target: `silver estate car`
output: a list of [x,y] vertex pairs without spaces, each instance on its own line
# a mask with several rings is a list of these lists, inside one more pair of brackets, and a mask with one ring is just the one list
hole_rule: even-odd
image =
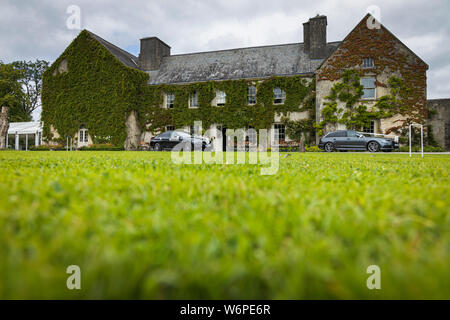
[[329,133],[320,139],[319,144],[319,148],[328,152],[350,150],[360,151],[365,150],[372,152],[385,151],[391,151],[399,148],[399,144],[392,139],[377,137],[350,130],[342,130]]

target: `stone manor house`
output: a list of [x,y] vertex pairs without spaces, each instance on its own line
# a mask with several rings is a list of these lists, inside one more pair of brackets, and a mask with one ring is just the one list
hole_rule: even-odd
[[[380,97],[390,94],[388,83],[391,76],[401,78],[406,86],[411,89],[408,99],[409,111],[405,114],[398,114],[388,118],[371,120],[369,125],[359,128],[364,132],[387,134],[411,122],[424,123],[427,116],[426,83],[427,64],[383,26],[378,24],[369,13],[342,41],[327,42],[327,17],[318,15],[303,24],[303,43],[284,44],[185,54],[172,55],[170,46],[156,37],[140,39],[140,53],[138,58],[88,31],[83,31],[84,41],[95,42],[105,49],[101,54],[91,55],[91,48],[79,39],[81,34],[55,62],[44,77],[43,110],[44,133],[51,137],[50,142],[59,138],[62,142],[69,133],[78,141],[78,147],[98,142],[94,135],[109,136],[108,131],[120,126],[127,132],[122,136],[126,149],[132,149],[145,142],[160,131],[174,129],[193,130],[193,122],[178,125],[167,118],[165,125],[157,130],[149,129],[154,112],[144,112],[133,109],[132,105],[140,102],[129,103],[126,90],[136,90],[137,85],[128,87],[131,78],[128,74],[122,78],[122,89],[113,94],[102,88],[107,85],[116,86],[108,76],[104,61],[111,58],[128,72],[141,75],[145,73],[146,84],[149,88],[160,86],[167,89],[158,100],[157,107],[163,109],[177,109],[177,116],[197,109],[203,117],[214,108],[228,108],[227,101],[231,94],[226,90],[216,90],[207,109],[199,104],[202,94],[194,88],[183,101],[169,87],[215,82],[248,80],[248,88],[243,92],[247,110],[258,103],[258,85],[274,77],[287,78],[301,76],[307,84],[315,81],[315,99],[313,112],[302,107],[299,100],[297,109],[291,109],[287,112],[274,112],[271,127],[280,130],[276,139],[289,141],[282,118],[287,117],[293,120],[313,118],[319,124],[323,118],[322,111],[333,86],[340,81],[344,70],[351,69],[356,70],[364,89],[360,103],[373,108]],[[273,86],[271,105],[264,104],[261,108],[272,108],[276,109],[290,99],[289,93],[281,86]],[[119,104],[113,107],[105,100],[98,110],[94,108],[95,101],[105,99],[109,96],[117,95],[116,101],[128,106],[123,108]],[[326,124],[324,132],[346,128],[342,123]],[[226,125],[216,120],[209,127],[224,130]],[[75,60],[87,55],[80,50],[88,50],[90,57],[87,61]],[[75,74],[81,70],[86,77],[82,82],[79,76],[71,77],[71,73]],[[126,114],[118,121],[110,117],[121,112]],[[98,129],[97,125],[103,122],[107,124],[104,129]],[[439,121],[439,135],[445,134]],[[80,97],[79,90],[83,85],[85,92]],[[242,117],[237,110],[232,117]],[[344,107],[345,103],[338,101],[338,107]],[[113,71],[114,75],[122,74],[122,71]],[[103,113],[103,120],[95,109]],[[191,120],[201,120],[192,115]],[[144,113],[148,118],[142,120]]]

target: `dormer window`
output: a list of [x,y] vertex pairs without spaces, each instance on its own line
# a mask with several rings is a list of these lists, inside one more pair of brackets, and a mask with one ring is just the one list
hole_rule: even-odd
[[374,66],[374,62],[373,58],[364,58],[363,63],[363,68],[373,68]]
[[192,92],[189,96],[189,108],[198,108],[198,94],[195,90],[195,92]]
[[217,91],[216,94],[216,100],[217,106],[224,106],[226,102],[226,93],[222,91]]
[[166,96],[166,107],[167,109],[171,109],[174,108],[175,95],[172,93],[168,93]]
[[286,94],[284,90],[283,91],[280,87],[276,87],[273,89],[274,95],[274,104],[284,104],[285,98],[286,98]]

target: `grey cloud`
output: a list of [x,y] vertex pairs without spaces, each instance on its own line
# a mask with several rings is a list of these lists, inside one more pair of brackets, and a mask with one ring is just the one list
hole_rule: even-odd
[[239,0],[209,0],[202,1],[192,0],[180,1],[171,0],[101,1],[83,0],[31,0],[25,1],[1,0],[0,23],[0,60],[7,62],[24,59],[46,59],[52,61],[58,57],[79,31],[67,30],[66,25],[66,8],[73,3],[81,8],[82,18],[82,27],[91,30],[111,42],[138,55],[140,37],[158,36],[171,46],[174,53],[181,53],[222,49],[237,47],[297,42],[302,42],[302,22],[319,13],[328,15],[328,37],[330,41],[341,40],[363,17],[368,6],[374,4],[380,6],[383,24],[430,65],[428,76],[428,98],[441,98],[450,97],[450,66],[448,62],[450,54],[450,22],[447,18],[450,7],[450,2],[446,0],[396,0],[364,0],[359,2],[347,0],[318,0],[314,1],[272,0],[245,1]]

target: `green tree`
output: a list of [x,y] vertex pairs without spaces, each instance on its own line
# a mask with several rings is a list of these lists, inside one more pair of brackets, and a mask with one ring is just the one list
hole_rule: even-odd
[[286,135],[291,139],[300,143],[299,149],[300,153],[305,151],[305,140],[308,140],[308,143],[310,143],[311,132],[314,130],[313,120],[311,119],[295,120],[291,120],[287,117],[283,117],[281,120],[285,126],[286,131]]
[[43,74],[49,67],[49,62],[42,60],[38,60],[34,61],[17,61],[12,63],[15,69],[22,71],[22,76],[19,80],[23,93],[21,103],[21,107],[24,113],[28,114],[31,120],[31,115],[34,110],[41,106],[42,78]]
[[31,120],[31,116],[25,110],[22,106],[23,96],[24,94],[22,90],[20,80],[23,76],[23,71],[15,69],[12,64],[5,64],[0,60],[0,106],[5,106],[9,108],[9,121],[27,121]]

